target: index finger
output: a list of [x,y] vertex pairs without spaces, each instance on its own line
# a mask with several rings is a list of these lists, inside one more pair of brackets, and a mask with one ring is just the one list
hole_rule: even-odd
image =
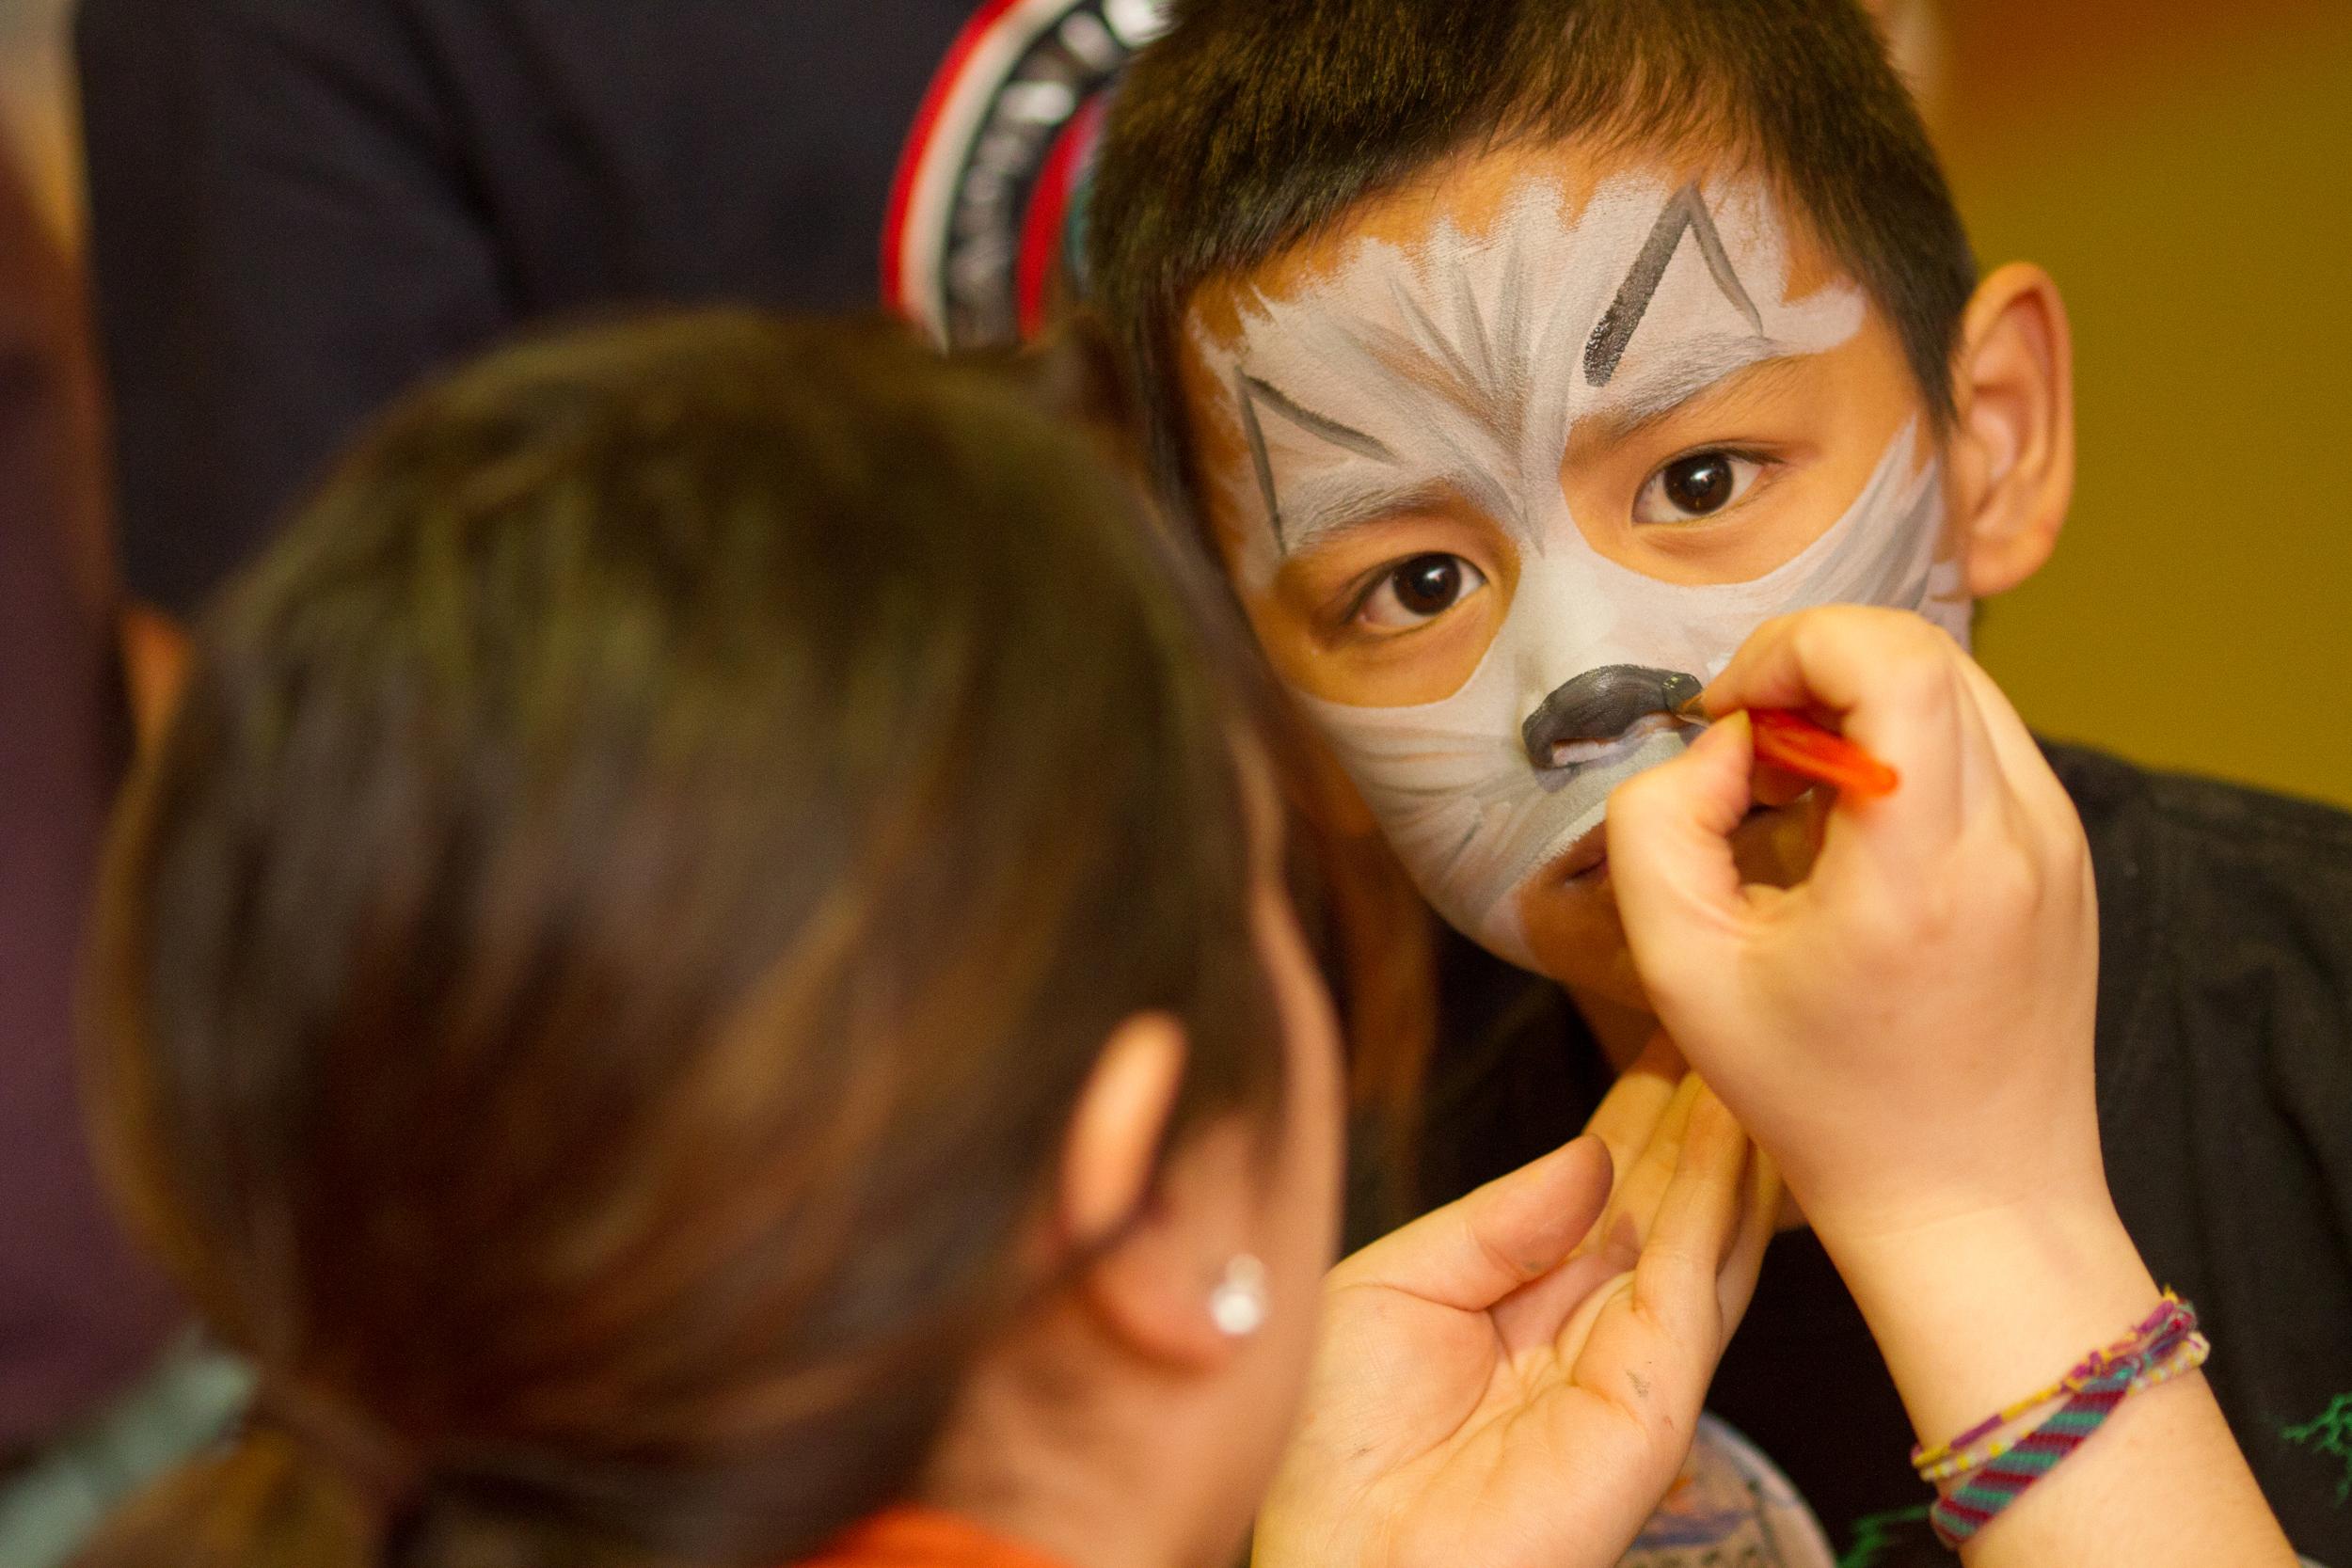
[[1602,1213],[1613,1185],[1613,1168],[1606,1146],[1597,1137],[1582,1136],[1375,1242],[1335,1267],[1328,1279],[1333,1288],[1381,1287],[1458,1310],[1486,1312],[1505,1297],[1560,1266]]
[[1608,1148],[1616,1172],[1630,1170],[1658,1126],[1687,1069],[1670,1037],[1661,1030],[1654,1034],[1637,1057],[1623,1069],[1582,1130],[1600,1138]]

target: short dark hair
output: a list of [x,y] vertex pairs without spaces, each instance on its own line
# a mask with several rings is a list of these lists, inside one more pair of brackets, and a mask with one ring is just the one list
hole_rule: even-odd
[[1113,109],[1090,200],[1089,293],[1128,361],[1160,479],[1181,492],[1189,475],[1174,356],[1177,327],[1194,292],[1208,280],[1245,273],[1334,225],[1355,207],[1457,151],[1518,137],[1598,136],[1608,146],[1720,144],[1756,162],[1894,324],[1936,424],[1952,416],[1949,357],[1976,277],[1976,261],[1920,116],[1872,23],[1853,0],[1180,0],[1171,29],[1135,60]]

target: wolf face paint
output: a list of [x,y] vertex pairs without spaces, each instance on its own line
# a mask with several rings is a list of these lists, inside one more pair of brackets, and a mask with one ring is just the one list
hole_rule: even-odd
[[[1514,895],[1597,825],[1616,783],[1679,752],[1684,734],[1615,689],[1629,679],[1710,678],[1762,619],[1820,603],[1865,602],[1918,610],[1964,636],[1969,606],[1958,563],[1944,559],[1941,476],[1916,424],[1897,430],[1827,530],[1739,579],[1672,583],[1610,558],[1576,514],[1564,472],[1585,432],[1638,430],[1735,378],[1845,344],[1863,325],[1863,295],[1841,282],[1791,298],[1789,246],[1762,185],[1685,183],[1628,176],[1602,182],[1579,213],[1551,182],[1524,182],[1474,233],[1444,220],[1410,246],[1365,239],[1304,288],[1242,300],[1238,332],[1193,334],[1248,459],[1212,476],[1224,515],[1248,520],[1231,554],[1246,595],[1372,519],[1442,507],[1470,510],[1504,539],[1514,570],[1508,605],[1473,668],[1438,699],[1381,706],[1300,692],[1427,896],[1458,927],[1508,958],[1530,959]],[[1552,745],[1546,719],[1572,716]],[[1622,727],[1593,734],[1594,714]]]

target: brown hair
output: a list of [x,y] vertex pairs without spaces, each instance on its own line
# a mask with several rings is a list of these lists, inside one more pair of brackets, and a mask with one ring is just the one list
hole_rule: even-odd
[[409,402],[382,423],[205,627],[183,708],[125,813],[110,870],[91,1054],[105,1148],[137,1217],[218,1334],[260,1367],[264,1407],[242,1439],[151,1493],[85,1560],[101,1565],[788,1561],[910,1487],[973,1352],[1040,1282],[1016,1275],[1011,1243],[1040,1209],[1061,1131],[1107,1032],[1137,1010],[1180,1016],[1191,1047],[1174,1136],[1217,1110],[1266,1107],[1279,1091],[1279,1039],[1251,934],[1247,757],[1281,744],[1217,588],[1147,526],[1112,466],[989,373],[934,361],[894,333],[712,313],[572,334],[506,351]]

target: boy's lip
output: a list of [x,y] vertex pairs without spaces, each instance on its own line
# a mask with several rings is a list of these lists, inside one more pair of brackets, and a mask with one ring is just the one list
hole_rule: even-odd
[[1692,722],[1689,719],[1675,713],[1658,712],[1639,720],[1619,734],[1603,740],[1555,743],[1551,750],[1551,768],[1546,772],[1567,777],[1594,765],[1614,761],[1632,754],[1654,735],[1673,730]]

